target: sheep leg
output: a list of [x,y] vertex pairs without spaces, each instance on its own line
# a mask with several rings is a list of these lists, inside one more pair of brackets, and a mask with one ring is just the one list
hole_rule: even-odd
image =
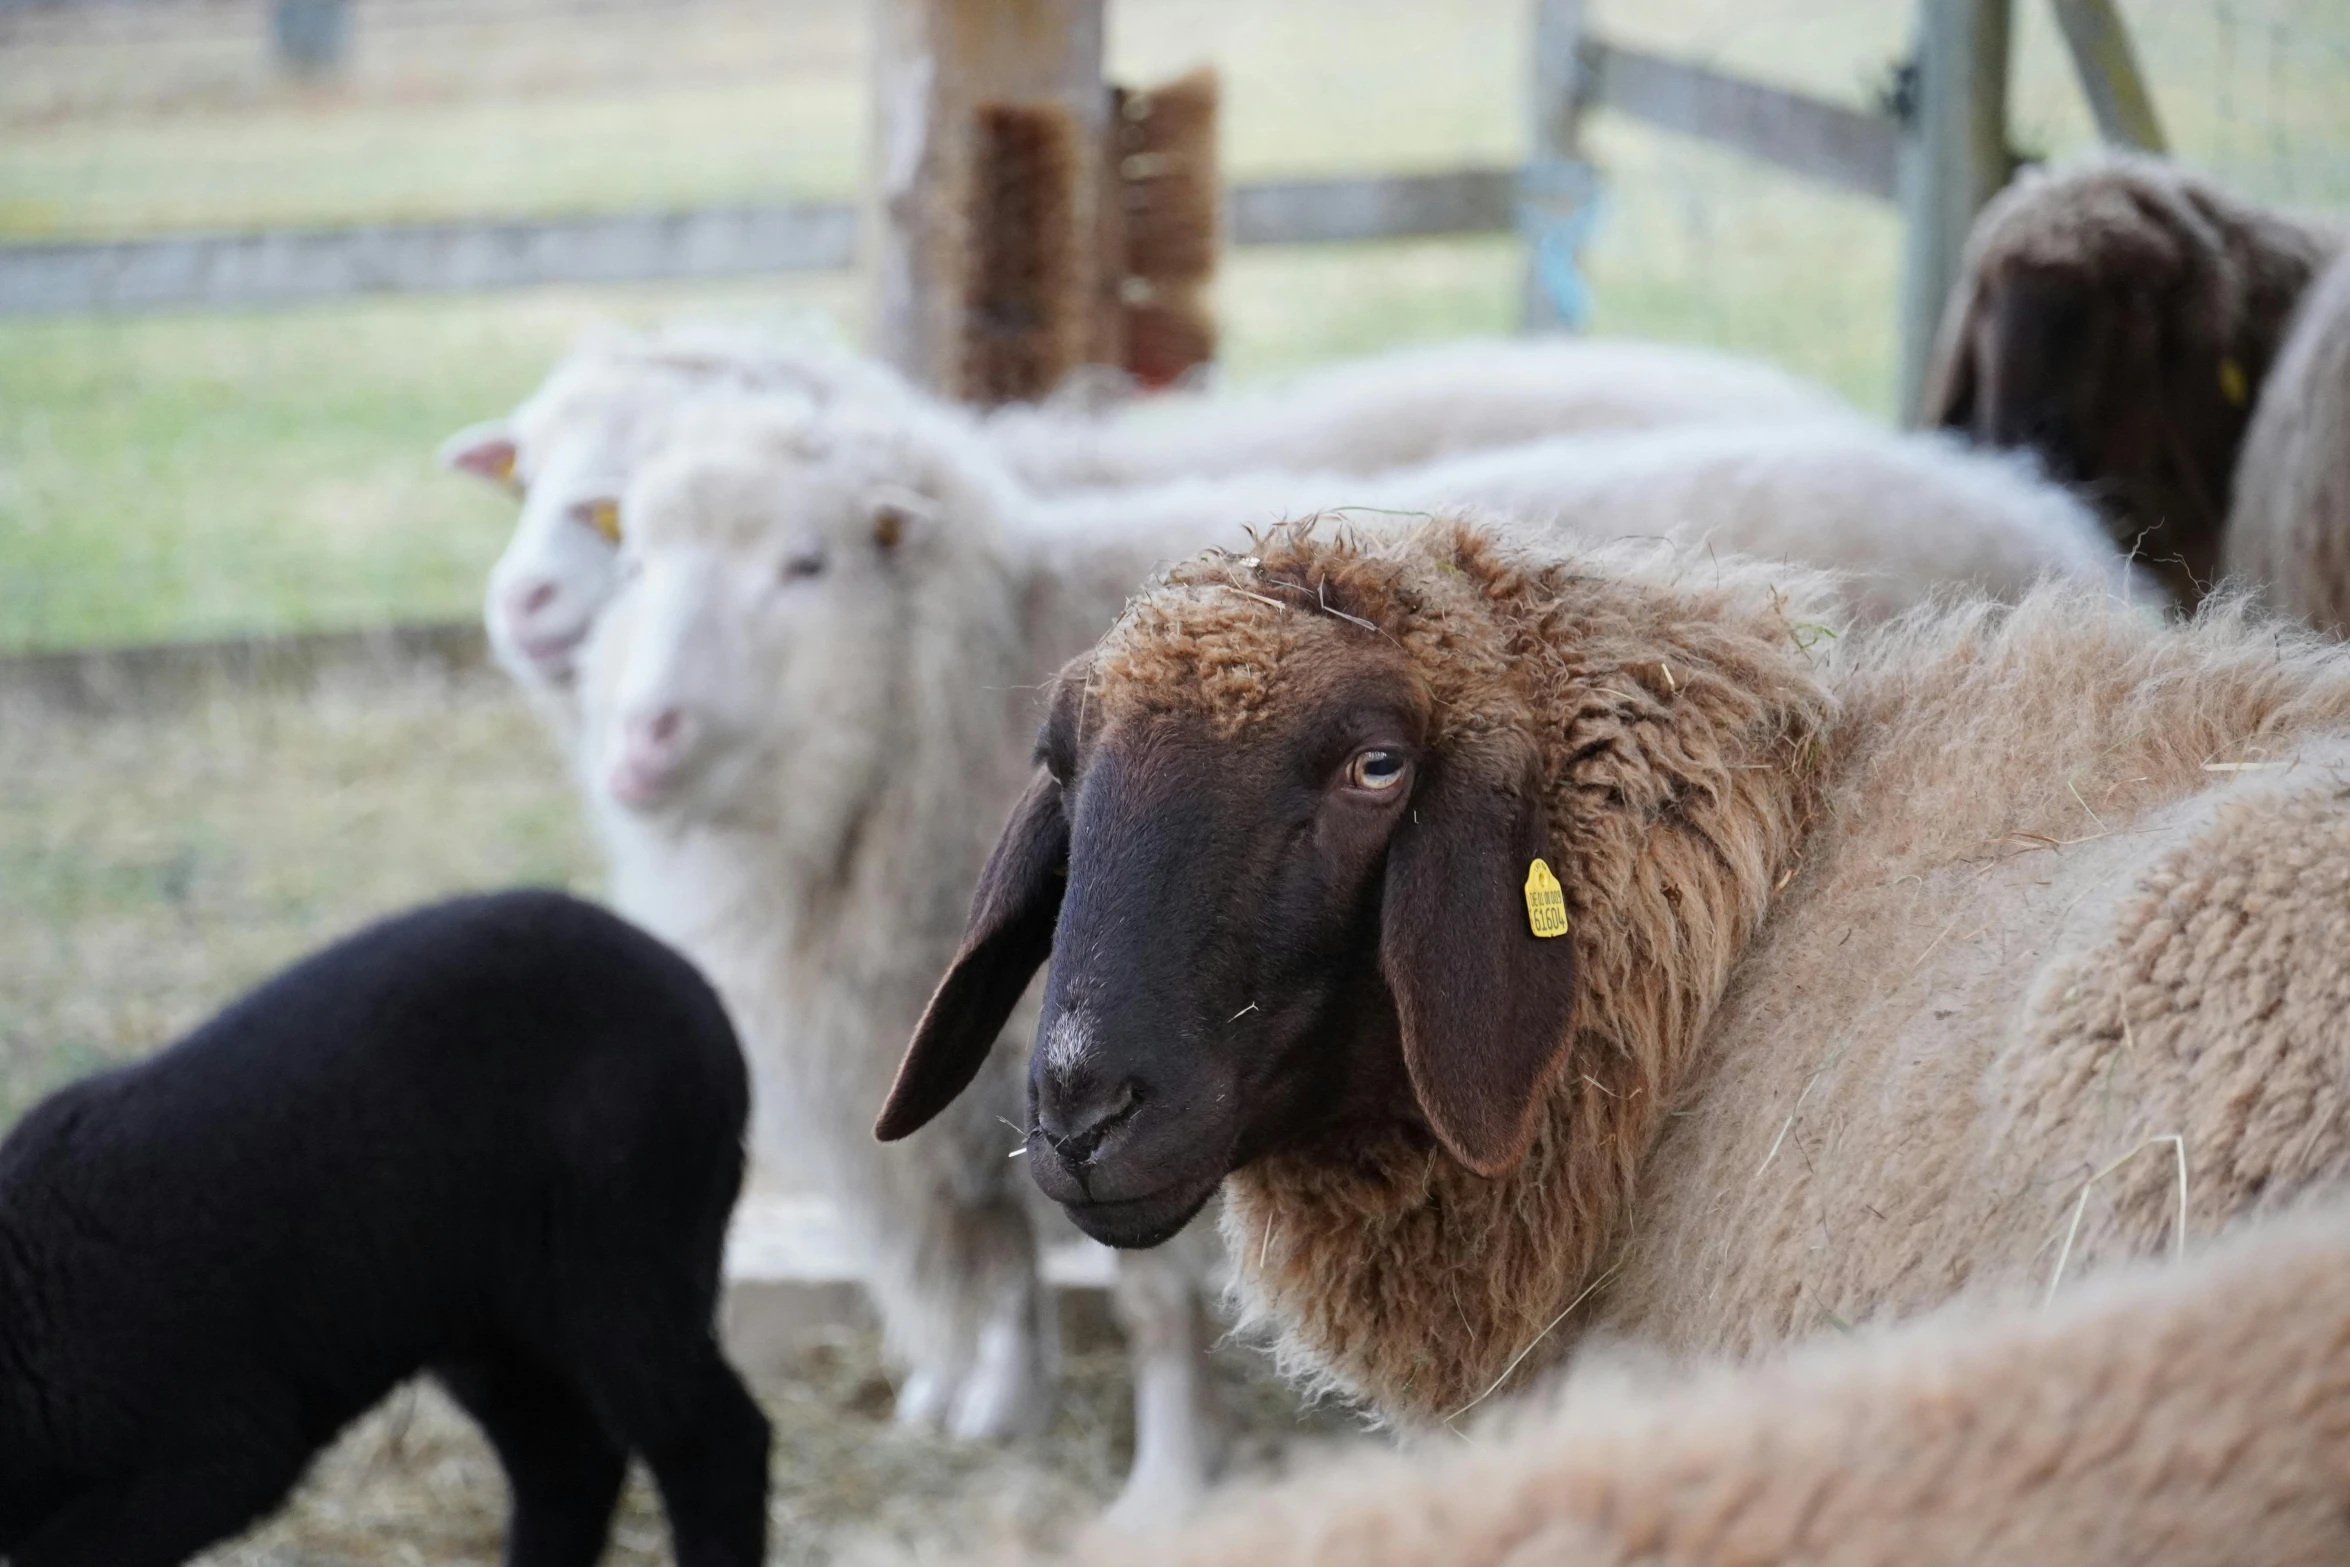
[[219,1447],[226,1456],[152,1466],[129,1481],[86,1490],[16,1547],[7,1559],[16,1567],[175,1567],[208,1545],[236,1533],[278,1506],[300,1477],[310,1455],[309,1445],[292,1440],[256,1441],[250,1429],[221,1435]]
[[506,1567],[595,1567],[607,1542],[611,1518],[626,1472],[627,1452],[607,1436],[579,1396],[553,1376],[514,1360],[482,1360],[440,1367],[435,1374],[488,1435],[506,1474],[512,1499],[512,1516],[505,1558]]
[[1197,1508],[1214,1464],[1218,1435],[1206,1360],[1207,1331],[1193,1270],[1178,1246],[1159,1251],[1119,1253],[1112,1299],[1116,1315],[1128,1338],[1135,1385],[1136,1454],[1126,1484],[1105,1518],[1113,1530],[1148,1531],[1182,1520]]
[[889,1336],[915,1367],[899,1396],[896,1420],[904,1428],[943,1427],[958,1440],[987,1440],[1029,1431],[1042,1422],[1057,1369],[1049,1300],[1039,1283],[1035,1228],[1019,1203],[1000,1197],[972,1205],[925,1195],[918,1222],[910,1224],[904,1213],[878,1215],[871,1223],[878,1245],[869,1282]]
[[933,1431],[942,1427],[954,1402],[958,1384],[956,1373],[949,1366],[921,1365],[911,1370],[898,1391],[893,1412],[893,1424],[902,1430],[921,1432]]
[[1048,1349],[1054,1323],[1050,1294],[1023,1255],[1019,1272],[1004,1281],[993,1310],[981,1327],[972,1370],[956,1400],[948,1430],[957,1440],[987,1440],[1029,1432],[1042,1424],[1049,1402],[1045,1395],[1054,1380]]
[[705,1333],[682,1365],[676,1353],[649,1352],[643,1343],[612,1344],[591,1360],[594,1396],[610,1423],[645,1460],[660,1492],[670,1527],[677,1567],[758,1567],[764,1558],[770,1427],[747,1390]]

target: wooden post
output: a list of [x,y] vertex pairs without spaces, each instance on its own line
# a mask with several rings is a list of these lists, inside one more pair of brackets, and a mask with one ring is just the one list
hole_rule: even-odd
[[1575,207],[1591,195],[1583,170],[1578,126],[1585,107],[1585,82],[1580,57],[1584,34],[1584,0],[1534,0],[1531,154],[1518,196],[1518,226],[1527,246],[1522,315],[1527,331],[1556,330],[1566,325],[1543,275],[1543,243],[1562,239]]
[[[984,104],[1060,105],[1073,118],[1080,166],[1074,183],[1075,233],[1093,234],[1108,111],[1103,0],[875,0],[873,12],[875,75],[872,177],[868,179],[866,254],[871,269],[873,346],[880,355],[932,390],[951,393],[959,387],[972,135],[976,112]],[[1095,245],[1076,246],[1081,288],[1094,292]]]
[[2167,144],[2149,91],[2140,72],[2125,23],[2111,0],[2053,0],[2053,8],[2104,142],[2158,155],[2167,152]]
[[1904,423],[1914,422],[1939,322],[1957,274],[1960,255],[1974,216],[2011,176],[2013,160],[2006,141],[2006,105],[2012,0],[1919,0],[1914,104],[1902,159],[1901,198],[1905,232],[1901,306],[1901,412]]

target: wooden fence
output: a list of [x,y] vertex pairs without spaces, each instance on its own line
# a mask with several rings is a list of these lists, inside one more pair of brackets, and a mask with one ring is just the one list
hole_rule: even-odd
[[[1532,164],[1528,169],[1248,184],[1230,191],[1226,233],[1236,245],[1347,242],[1394,236],[1539,230],[1578,198],[1551,176],[1580,165],[1580,123],[1595,108],[1733,149],[1804,177],[1902,206],[1906,235],[1901,312],[1904,398],[1913,398],[1968,223],[2012,171],[2004,111],[2012,0],[1918,0],[1916,48],[1887,102],[1858,109],[1610,42],[1585,29],[1583,0],[1536,0]],[[281,306],[375,293],[476,291],[548,284],[706,278],[853,266],[860,259],[860,212],[848,204],[784,203],[614,215],[365,225],[0,246],[0,315]],[[2105,139],[2159,152],[2163,136],[2113,0],[2051,0]],[[1530,285],[1528,317],[1537,325],[1557,317],[1556,300]],[[1050,12],[1099,10],[1100,0],[1021,0]],[[968,9],[976,0],[893,0],[901,8]],[[884,247],[911,248],[890,229],[906,218],[883,218]],[[1057,62],[1054,81],[1091,67]]]

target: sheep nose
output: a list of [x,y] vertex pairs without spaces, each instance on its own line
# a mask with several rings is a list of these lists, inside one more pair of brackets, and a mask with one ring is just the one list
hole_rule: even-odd
[[627,721],[625,739],[630,757],[644,762],[671,763],[688,748],[694,725],[684,707],[670,704],[648,715],[633,716]]
[[650,808],[670,791],[695,743],[699,726],[690,711],[675,705],[627,717],[622,728],[621,755],[609,779],[610,792],[620,801],[637,808]]
[[505,602],[509,618],[519,624],[526,624],[550,606],[558,595],[558,585],[548,578],[516,584],[507,594]]
[[1130,1079],[1117,1083],[1089,1083],[1041,1096],[1037,1114],[1038,1129],[1048,1144],[1066,1161],[1080,1164],[1090,1161],[1105,1139],[1134,1115],[1142,1098],[1137,1083]]

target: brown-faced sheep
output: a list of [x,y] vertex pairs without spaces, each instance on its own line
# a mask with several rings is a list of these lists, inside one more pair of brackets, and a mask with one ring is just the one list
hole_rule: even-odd
[[1455,523],[1370,542],[1295,530],[1175,569],[1062,681],[1031,786],[984,874],[963,948],[919,1027],[878,1129],[902,1135],[945,1104],[990,1043],[1018,979],[1052,956],[1031,1080],[1030,1173],[1097,1239],[1149,1246],[1218,1190],[1244,1303],[1292,1368],[1400,1418],[1442,1417],[1563,1357],[1591,1327],[1681,1352],[1747,1351],[1822,1327],[1911,1313],[1968,1287],[2070,1278],[2197,1233],[2350,1167],[2350,655],[2220,606],[2179,630],[2053,586],[2011,608],[1959,604],[1836,641],[1814,579],[1745,562],[1519,548]]
[[2350,632],[2350,259],[2337,260],[2306,296],[2284,350],[2263,387],[2240,462],[2223,555],[2225,567],[2277,608],[2338,637]]
[[1983,210],[1969,238],[1961,276],[1947,308],[1922,404],[1921,423],[1964,430],[1986,443],[2034,449],[2057,478],[2083,486],[2105,511],[2116,542],[2160,572],[2182,605],[2197,604],[2215,581],[2237,457],[2255,397],[2280,347],[2298,296],[2342,241],[2338,233],[2252,205],[2177,167],[2144,157],[2105,157],[2084,164],[2022,176]]
[[[2049,1311],[1966,1302],[1886,1332],[1820,1342],[1775,1364],[1680,1377],[1584,1371],[1543,1407],[1409,1454],[1363,1454],[1223,1504],[1191,1530],[1115,1545],[1125,1567],[1524,1567],[1965,1567],[1995,1561],[2089,1567],[2311,1567],[2350,1559],[2350,1211],[2332,1207],[2263,1223],[2179,1267],[2143,1263],[2074,1293]],[[1071,1560],[1098,1560],[1101,1552],[1081,1542]]]

